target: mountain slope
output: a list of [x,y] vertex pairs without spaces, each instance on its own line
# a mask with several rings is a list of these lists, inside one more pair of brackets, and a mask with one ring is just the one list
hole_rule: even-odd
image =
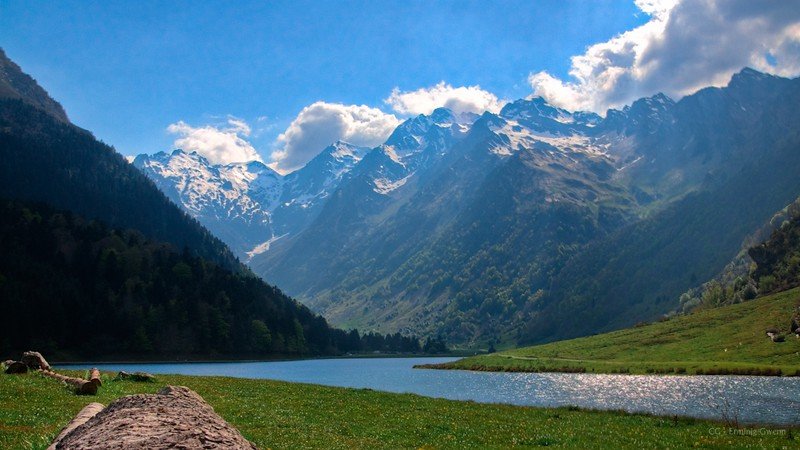
[[796,355],[800,345],[794,338],[778,343],[773,342],[765,335],[765,329],[776,328],[787,334],[792,315],[800,305],[800,291],[795,289],[748,302],[703,311],[685,316],[678,316],[667,321],[586,337],[528,347],[468,358],[442,365],[436,368],[500,371],[548,371],[618,373],[656,373],[782,375],[797,376],[800,372],[800,364]]
[[800,218],[796,201],[784,211],[790,218],[774,230],[766,241],[748,248],[756,267],[750,272],[762,296],[758,299],[720,306],[706,304],[704,309],[685,315],[679,315],[651,324],[589,337],[567,340],[470,358],[443,365],[438,368],[528,371],[577,371],[657,373],[716,373],[725,374],[800,375],[800,362],[797,358],[800,343],[795,339],[770,339],[767,334],[768,330],[782,337],[799,332],[797,325],[800,314],[800,271]]
[[[431,162],[410,173],[398,146],[407,140],[391,140],[365,157],[306,230],[252,261],[253,270],[270,278],[337,323],[384,330],[410,330],[421,333],[445,333],[451,340],[469,344],[498,340],[504,342],[539,342],[623,327],[674,310],[676,297],[694,283],[717,274],[738,250],[743,238],[798,195],[798,114],[793,108],[800,93],[798,82],[744,69],[724,88],[709,88],[675,102],[662,95],[642,99],[619,111],[609,111],[605,118],[555,109],[538,98],[510,103],[497,115],[487,113],[437,152]],[[403,181],[386,192],[373,189],[379,174],[390,182]],[[372,177],[359,167],[373,161]]]
[[188,153],[179,149],[169,153],[161,152],[151,155],[139,154],[132,163],[149,178],[173,201],[232,248],[240,258],[247,260],[255,255],[269,250],[271,243],[283,237],[295,234],[307,226],[318,214],[328,197],[353,167],[360,161],[367,149],[339,141],[324,149],[304,167],[284,177],[258,161],[254,161],[221,165],[213,164],[195,152]]
[[[329,354],[358,349],[362,347],[358,333],[331,329],[325,320],[258,278],[238,262],[227,247],[165,197],[150,180],[109,147],[95,140],[91,134],[37,107],[34,101],[4,97],[0,102],[0,212],[0,314],[9,322],[0,335],[0,350],[11,355],[35,347],[70,357],[158,357],[265,356],[273,354]],[[396,335],[391,342],[402,343],[404,338]]]
[[46,112],[60,121],[68,123],[69,121],[63,107],[49,96],[47,92],[37,84],[35,80],[23,72],[20,67],[8,58],[2,48],[0,48],[0,99],[19,99]]
[[756,265],[756,270],[752,273],[753,278],[758,284],[759,292],[765,293],[779,291],[800,286],[800,215],[797,210],[799,204],[794,202],[793,206],[795,210],[790,212],[791,218],[774,231],[768,240],[757,246],[750,248],[748,252]]
[[[540,342],[579,336],[588,330],[605,331],[630,325],[642,320],[649,320],[674,308],[674,299],[698,281],[712,278],[735,256],[743,239],[769,219],[773,213],[794,200],[800,193],[800,187],[796,175],[800,169],[800,115],[791,105],[800,99],[800,80],[786,80],[745,71],[733,78],[730,87],[723,89],[708,89],[686,98],[676,105],[676,126],[688,144],[677,148],[686,150],[686,157],[701,161],[694,168],[718,159],[696,191],[645,219],[620,230],[608,239],[593,244],[575,258],[553,279],[553,290],[528,322],[522,342]],[[705,116],[711,123],[702,126]]]
[[226,246],[173,204],[142,174],[128,163],[110,147],[97,141],[89,132],[59,120],[47,113],[20,100],[0,100],[0,155],[6,163],[0,166],[0,197],[45,202],[57,208],[71,210],[85,217],[100,219],[115,227],[134,228],[153,238],[169,242],[180,248],[186,246],[200,255],[239,271],[239,264]]
[[[632,200],[613,179],[614,161],[586,140],[559,135],[575,128],[589,129],[584,116],[567,117],[558,109],[554,115],[560,120],[532,120],[545,106],[540,100],[516,102],[498,116],[488,113],[456,135],[450,146],[417,152],[434,156],[411,173],[404,153],[389,143],[371,152],[353,172],[353,178],[342,185],[314,223],[306,231],[252,262],[255,270],[281,282],[285,289],[299,295],[336,322],[361,327],[385,327],[390,330],[413,330],[428,333],[445,332],[452,339],[464,341],[496,330],[501,321],[510,321],[519,306],[534,297],[536,289],[521,281],[510,287],[512,278],[526,276],[544,278],[547,269],[527,264],[563,258],[571,246],[603,234],[627,219]],[[487,264],[504,263],[491,288],[482,283]],[[403,184],[387,192],[377,189],[376,179],[403,179]],[[498,302],[496,295],[485,296],[487,289],[507,290]],[[372,171],[360,167],[375,158]],[[572,232],[560,227],[553,222],[567,223]]]
[[368,148],[356,146],[342,141],[337,141],[324,149],[302,168],[285,176],[283,189],[278,204],[272,209],[275,228],[275,237],[281,237],[296,234],[305,228],[319,214],[330,195],[335,191],[339,184],[362,159],[367,152]]
[[278,201],[282,183],[280,175],[259,162],[212,165],[203,157],[194,152],[190,153],[176,150],[171,153],[160,152],[153,155],[138,155],[132,164],[145,174],[177,205],[181,205],[184,210],[206,227],[230,247],[239,251],[238,256],[245,257],[245,253],[273,236],[273,232],[270,217],[270,207]]
[[0,207],[0,296],[0,314],[8,319],[0,340],[0,352],[11,355],[33,346],[59,358],[185,357],[234,357],[279,354],[327,353],[337,351],[325,321],[251,274],[232,272],[187,252],[180,253],[170,245],[148,239],[137,231],[110,229],[100,222],[87,221],[69,212],[53,210],[46,206],[3,201]]

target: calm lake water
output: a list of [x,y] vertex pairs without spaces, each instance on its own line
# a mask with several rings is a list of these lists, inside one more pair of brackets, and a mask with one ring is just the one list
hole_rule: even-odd
[[[781,425],[800,424],[800,378],[725,376],[657,376],[533,373],[499,373],[413,369],[412,365],[451,361],[456,358],[358,358],[354,359],[328,359],[276,362],[134,364],[101,364],[95,366],[105,371],[144,371],[156,374],[212,375],[275,380],[418,394],[426,396],[479,402],[551,407],[573,405],[585,408],[651,413],[661,415],[676,415],[721,419],[736,416],[741,423],[757,423]],[[89,365],[69,365],[70,370],[94,367]]]

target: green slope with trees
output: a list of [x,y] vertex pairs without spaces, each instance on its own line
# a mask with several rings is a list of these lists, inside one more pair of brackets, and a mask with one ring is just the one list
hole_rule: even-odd
[[192,253],[202,256],[234,270],[244,269],[225,245],[167,199],[150,180],[128,163],[112,148],[96,140],[89,132],[59,120],[47,113],[21,100],[0,99],[0,157],[4,162],[0,167],[0,197],[47,203],[55,208],[69,210],[89,219],[99,219],[114,227],[137,229],[147,236],[162,241],[170,242],[179,248],[188,247]]
[[6,319],[0,335],[0,351],[7,355],[32,348],[47,352],[56,360],[83,358],[145,358],[149,359],[270,357],[277,355],[332,354],[367,351],[396,352],[446,352],[443,341],[430,338],[423,346],[415,337],[339,331],[328,326],[325,320],[250,273],[221,241],[172,203],[141,173],[111,148],[69,122],[61,106],[0,51],[0,199],[0,315]]
[[[693,314],[604,334],[556,342],[467,358],[434,368],[500,371],[546,371],[620,373],[736,374],[800,376],[800,340],[793,336],[790,329],[792,318],[800,305],[800,289],[794,289],[743,303],[700,311]],[[785,338],[785,342],[773,342],[766,334],[766,330],[776,328]]]
[[[797,200],[774,217],[786,217],[765,242],[750,248],[748,252],[755,264],[746,280],[740,277],[726,285],[718,283],[704,291],[701,301],[691,314],[674,316],[653,324],[648,324],[609,333],[528,347],[464,359],[436,368],[525,371],[568,371],[656,373],[721,373],[775,375],[800,375],[800,338],[794,338],[800,319],[800,251],[800,213]],[[758,292],[763,297],[746,301]],[[767,336],[768,330],[776,335],[775,340]]]
[[56,360],[87,358],[127,358],[146,359],[264,357],[276,355],[333,354],[364,351],[407,352],[446,352],[441,342],[431,339],[422,347],[416,338],[399,335],[361,334],[330,328],[326,321],[248,272],[233,272],[187,250],[179,251],[172,245],[147,238],[138,231],[109,228],[101,222],[85,220],[73,213],[54,210],[46,206],[3,201],[0,207],[0,315],[6,319],[0,337],[0,354],[10,355],[33,347],[51,355]]

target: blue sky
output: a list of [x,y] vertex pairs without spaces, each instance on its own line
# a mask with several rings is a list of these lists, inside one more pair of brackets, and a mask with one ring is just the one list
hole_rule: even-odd
[[604,40],[647,19],[630,1],[454,2],[333,2],[195,2],[98,2],[76,1],[35,2],[11,0],[0,5],[0,46],[64,105],[72,120],[127,154],[158,151],[170,147],[172,140],[165,127],[179,120],[198,125],[229,114],[251,121],[264,116],[275,126],[254,140],[261,153],[303,107],[318,100],[384,107],[383,101],[395,86],[407,91],[445,81],[454,85],[478,85],[503,97],[516,98],[531,94],[526,79],[529,72],[542,69],[565,76],[571,55],[579,53],[590,43]]
[[[758,37],[749,28],[733,38],[718,30],[736,30],[736,15],[709,0],[643,0],[549,1],[293,1],[259,2],[175,1],[50,1],[0,0],[0,47],[63,104],[72,120],[127,155],[167,150],[182,138],[185,145],[206,145],[215,131],[227,133],[219,148],[241,145],[246,155],[254,148],[265,162],[284,157],[286,170],[308,159],[298,148],[318,145],[350,125],[340,123],[317,136],[309,123],[331,125],[330,114],[349,115],[361,121],[366,115],[385,128],[418,110],[418,103],[401,105],[385,103],[395,87],[402,93],[423,89],[425,95],[440,81],[453,88],[476,86],[498,100],[511,100],[538,93],[559,106],[600,110],[661,89],[675,96],[705,84],[719,84],[744,63],[759,67],[747,45],[771,49],[768,58],[778,58],[782,74],[798,71],[780,51],[787,38],[795,44],[798,8],[778,8],[794,1],[776,2],[769,9],[768,35]],[[709,29],[704,46],[695,45],[679,32],[670,36],[671,16],[701,17],[695,35]],[[704,62],[715,60],[694,47],[724,54],[726,67],[680,71],[682,57]],[[644,59],[670,65],[660,67],[660,76],[651,76],[635,64]],[[372,129],[343,135],[370,145],[378,139]],[[608,73],[631,73],[624,83],[608,83]],[[328,105],[361,105],[382,110],[390,117],[369,109],[332,108]],[[735,48],[716,48],[714,32],[722,41],[736,42]],[[569,71],[584,74],[581,81],[569,76]],[[571,56],[584,55],[575,65]],[[742,58],[730,57],[741,48]]]

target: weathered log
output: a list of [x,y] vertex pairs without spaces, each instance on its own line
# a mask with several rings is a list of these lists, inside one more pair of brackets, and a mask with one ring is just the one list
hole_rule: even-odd
[[51,367],[47,361],[43,357],[39,352],[29,351],[23,353],[22,362],[26,364],[30,369],[35,370],[41,369],[44,370],[50,370]]
[[143,382],[152,382],[156,381],[156,377],[151,374],[143,372],[139,372],[129,373],[125,371],[120,371],[115,379],[118,380],[128,381]]
[[95,395],[98,389],[97,385],[89,381],[78,378],[69,377],[47,370],[40,370],[40,373],[48,377],[56,379],[72,387],[75,393],[79,395]]
[[4,373],[9,374],[23,374],[27,372],[28,366],[23,363],[19,361],[8,360],[3,363],[3,369]]
[[97,385],[98,387],[102,386],[102,382],[100,378],[100,371],[96,368],[91,368],[88,373],[88,380],[93,383]]
[[204,448],[252,450],[257,448],[247,440],[238,431],[215,412],[213,408],[196,393],[184,387],[168,386],[159,391],[158,394],[139,394],[120,398],[111,403],[87,422],[68,433],[58,444],[59,449],[125,449],[130,448],[154,450],[181,449],[200,449]]
[[52,443],[46,450],[55,450],[60,442],[71,432],[78,427],[82,425],[103,410],[104,406],[99,403],[90,403],[81,410],[62,430]]

